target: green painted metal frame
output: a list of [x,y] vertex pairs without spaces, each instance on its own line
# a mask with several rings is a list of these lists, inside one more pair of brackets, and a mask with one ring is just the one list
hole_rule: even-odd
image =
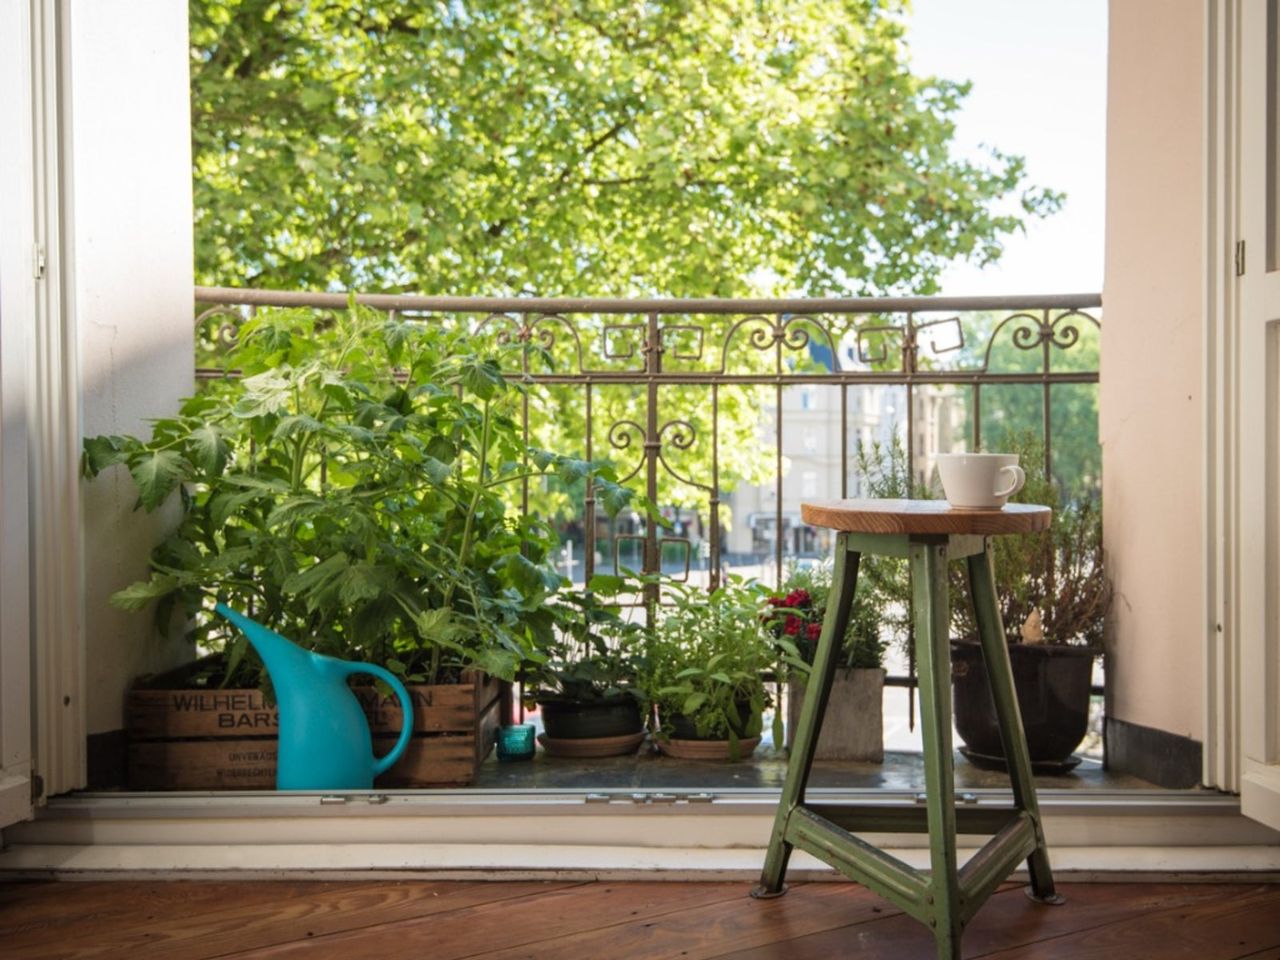
[[[761,878],[752,896],[767,898],[786,893],[784,879],[792,849],[802,849],[895,903],[910,915],[933,929],[940,959],[959,960],[961,930],[1003,880],[1025,858],[1031,879],[1028,895],[1046,904],[1063,902],[1054,886],[995,588],[990,539],[966,535],[938,536],[841,533],[837,538],[833,584]],[[836,669],[839,641],[847,629],[862,553],[908,558],[911,567],[925,775],[924,808],[897,806],[877,807],[805,803],[805,794],[816,745]],[[950,672],[948,563],[966,560],[984,658],[1010,771],[1013,807],[957,809],[954,785]],[[855,829],[865,833],[927,832],[930,840],[930,870],[919,871],[850,832]],[[992,837],[961,869],[957,866],[956,834],[979,834]]]

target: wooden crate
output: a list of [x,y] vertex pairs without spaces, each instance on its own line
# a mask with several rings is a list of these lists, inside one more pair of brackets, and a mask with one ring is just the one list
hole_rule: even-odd
[[[128,787],[137,790],[195,790],[274,789],[279,715],[258,690],[139,690],[127,694],[126,721],[129,738]],[[378,786],[415,787],[470,784],[494,743],[494,732],[500,724],[503,682],[481,674],[467,673],[459,685],[409,685],[415,716],[413,740],[398,763],[376,782]],[[354,688],[370,722],[376,755],[390,750],[400,729],[401,711],[394,698],[384,700],[372,686]]]
[[[413,701],[414,734],[402,758],[375,783],[379,786],[396,787],[463,785],[474,781],[478,766],[492,749],[501,719],[502,682],[484,674],[466,673],[459,684],[441,685],[408,685],[407,689]],[[391,749],[401,728],[402,712],[394,697],[382,697],[373,686],[354,688],[369,721],[374,738],[374,751],[379,757]]]

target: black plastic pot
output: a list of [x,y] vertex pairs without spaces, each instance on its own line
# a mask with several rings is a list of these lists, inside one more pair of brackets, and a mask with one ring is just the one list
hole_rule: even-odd
[[[1094,651],[1085,648],[1046,644],[1012,644],[1008,646],[1014,682],[1033,767],[1040,772],[1062,771],[1075,766],[1080,760],[1071,756],[1087,733]],[[975,641],[951,641],[955,728],[966,745],[965,756],[981,765],[1003,767],[1005,755],[979,644]]]
[[[681,714],[670,714],[669,719],[672,728],[670,737],[681,740],[719,740],[724,738],[716,736],[710,737],[699,736],[696,724],[693,720]],[[743,721],[741,728],[734,731],[741,737],[746,737],[746,726],[751,718],[751,704],[749,700],[735,702],[739,715]]]
[[589,739],[624,736],[642,732],[643,722],[638,702],[630,695],[598,700],[560,700],[556,699],[538,700],[547,737],[557,739]]

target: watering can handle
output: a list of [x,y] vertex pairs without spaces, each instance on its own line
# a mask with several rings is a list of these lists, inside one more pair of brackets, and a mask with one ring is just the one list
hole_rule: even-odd
[[382,757],[375,760],[373,771],[374,777],[386,772],[400,757],[406,748],[413,733],[414,723],[412,702],[402,682],[394,675],[384,668],[369,663],[345,663],[346,672],[350,675],[363,674],[371,675],[386,682],[392,689],[401,706],[403,719],[399,738],[391,750]]

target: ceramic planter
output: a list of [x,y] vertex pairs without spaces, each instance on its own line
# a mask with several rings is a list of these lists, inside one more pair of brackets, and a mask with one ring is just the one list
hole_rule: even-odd
[[545,733],[539,740],[549,755],[576,758],[608,757],[633,753],[643,740],[643,721],[638,701],[628,695],[598,700],[578,700],[551,698],[538,700]]
[[[1017,644],[1008,647],[1015,687],[1033,768],[1038,772],[1059,772],[1073,768],[1080,760],[1072,754],[1087,734],[1094,652],[1087,648],[1050,644]],[[952,669],[955,727],[965,744],[961,752],[976,764],[1004,768],[1004,753],[979,644],[975,641],[952,641]]]
[[[816,748],[815,759],[881,763],[884,759],[883,730],[883,695],[885,672],[882,668],[866,669],[839,668],[836,673]],[[806,687],[802,682],[793,681],[789,686],[786,733],[786,745],[790,749],[799,719]]]

